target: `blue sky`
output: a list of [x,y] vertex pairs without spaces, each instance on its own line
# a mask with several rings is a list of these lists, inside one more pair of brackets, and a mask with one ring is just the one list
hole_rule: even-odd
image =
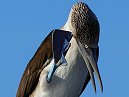
[[[56,28],[60,28],[66,21],[70,10],[72,5],[79,0],[20,0],[0,0],[0,68],[0,85],[1,97],[15,97],[16,91],[22,75],[27,63],[32,57],[40,44],[50,31]],[[91,81],[81,96],[82,97],[129,97],[129,0],[81,0],[86,2],[96,15],[98,18],[101,26],[99,46],[100,46],[99,67],[103,82],[104,87],[104,91],[105,92],[101,93],[100,88],[97,81],[97,93],[95,94],[92,86]]]

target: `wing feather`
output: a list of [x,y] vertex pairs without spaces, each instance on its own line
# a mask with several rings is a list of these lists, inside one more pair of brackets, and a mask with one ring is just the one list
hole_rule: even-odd
[[38,83],[39,77],[42,70],[44,69],[45,65],[44,65],[48,58],[49,60],[52,56],[52,32],[50,32],[50,33],[41,44],[40,46],[33,57],[29,62],[27,65],[27,66],[23,74],[22,78],[20,82],[16,96],[17,97],[29,97],[29,95],[33,92],[36,87]]
[[45,67],[49,64],[53,57],[53,53],[54,54],[55,60],[58,62],[61,57],[62,53],[61,54],[63,45],[65,39],[67,39],[69,42],[72,36],[71,33],[67,31],[59,30],[56,29],[56,30],[51,31],[50,33],[41,44],[40,46],[33,57],[29,62],[27,65],[27,66],[24,72],[20,83],[19,86],[16,97],[29,97],[30,93],[31,95],[32,93],[35,89],[38,83],[40,74]]

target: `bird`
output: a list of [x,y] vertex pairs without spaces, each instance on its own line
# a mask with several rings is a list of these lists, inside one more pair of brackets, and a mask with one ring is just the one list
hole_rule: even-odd
[[97,77],[100,87],[101,91],[103,91],[103,86],[101,77],[99,71],[97,61],[98,63],[99,49],[98,43],[99,41],[100,27],[99,22],[96,16],[89,7],[86,3],[81,1],[82,2],[78,2],[73,5],[70,12],[66,23],[61,28],[52,30],[48,35],[43,41],[32,58],[28,63],[26,68],[22,76],[16,95],[16,97],[79,97],[82,93],[86,87],[90,80],[92,82],[93,88],[96,93],[95,75]]

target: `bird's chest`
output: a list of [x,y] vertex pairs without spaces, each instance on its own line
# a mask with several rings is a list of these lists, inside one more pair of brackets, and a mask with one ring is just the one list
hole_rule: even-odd
[[76,42],[73,38],[71,41],[71,46],[68,51],[65,57],[67,61],[68,64],[66,66],[62,66],[58,67],[58,68],[55,73],[51,82],[49,83],[47,83],[46,78],[46,76],[48,72],[48,68],[47,68],[41,73],[38,85],[35,91],[35,96],[33,97],[79,97],[80,94],[82,90],[83,86],[84,85],[87,74],[87,69],[84,61],[78,50]]

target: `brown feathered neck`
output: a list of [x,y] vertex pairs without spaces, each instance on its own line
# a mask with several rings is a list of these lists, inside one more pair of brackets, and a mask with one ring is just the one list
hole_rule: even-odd
[[96,48],[98,44],[99,38],[99,23],[96,16],[95,15],[92,11],[88,6],[86,3],[82,2],[77,2],[79,3],[74,4],[70,12],[67,23],[69,23],[69,25],[70,29],[74,36],[76,38],[80,40],[80,42],[92,48]]

